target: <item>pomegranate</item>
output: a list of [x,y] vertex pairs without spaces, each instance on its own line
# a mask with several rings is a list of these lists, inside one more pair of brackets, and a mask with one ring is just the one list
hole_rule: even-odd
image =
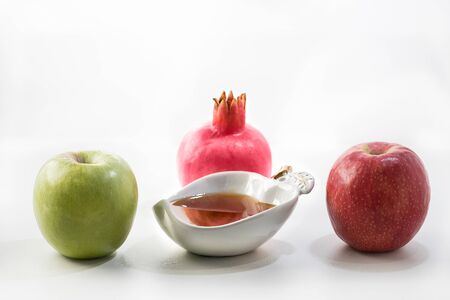
[[214,98],[214,109],[212,122],[188,133],[183,139],[178,150],[177,158],[179,175],[182,185],[185,185],[199,178],[209,174],[224,171],[246,171],[255,172],[270,178],[271,170],[271,153],[269,145],[263,135],[256,129],[245,123],[245,117],[246,95],[242,94],[235,99],[231,90],[228,96],[223,92],[218,100]]

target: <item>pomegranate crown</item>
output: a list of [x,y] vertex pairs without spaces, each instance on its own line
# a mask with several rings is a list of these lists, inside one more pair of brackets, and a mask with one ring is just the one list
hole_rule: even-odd
[[219,99],[213,98],[214,102],[213,126],[215,127],[217,131],[223,134],[230,134],[237,133],[244,129],[245,125],[245,116],[246,94],[242,93],[239,97],[235,98],[231,90],[227,98],[225,91],[223,91]]

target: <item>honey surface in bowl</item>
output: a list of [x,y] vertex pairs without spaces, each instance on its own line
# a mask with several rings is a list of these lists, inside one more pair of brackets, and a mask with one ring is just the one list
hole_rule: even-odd
[[247,195],[235,193],[210,193],[206,194],[200,194],[175,200],[172,205],[182,207],[184,212],[191,223],[200,226],[218,226],[230,223],[251,216],[269,209],[275,206],[273,204],[262,202],[255,198]]

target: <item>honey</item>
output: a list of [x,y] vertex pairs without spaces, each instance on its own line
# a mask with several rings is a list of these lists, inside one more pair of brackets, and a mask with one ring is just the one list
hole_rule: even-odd
[[274,207],[275,205],[268,203],[262,202],[255,198],[247,195],[235,193],[209,193],[205,194],[200,194],[175,200],[172,205],[182,207],[185,214],[191,223],[200,226],[219,226],[234,222],[254,215]]

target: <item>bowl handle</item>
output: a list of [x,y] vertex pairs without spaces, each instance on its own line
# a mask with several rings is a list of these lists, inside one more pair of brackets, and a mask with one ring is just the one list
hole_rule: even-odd
[[306,194],[310,193],[314,186],[314,180],[313,176],[306,172],[293,172],[291,166],[283,166],[278,173],[272,176],[273,179],[292,185],[296,187],[299,195]]

